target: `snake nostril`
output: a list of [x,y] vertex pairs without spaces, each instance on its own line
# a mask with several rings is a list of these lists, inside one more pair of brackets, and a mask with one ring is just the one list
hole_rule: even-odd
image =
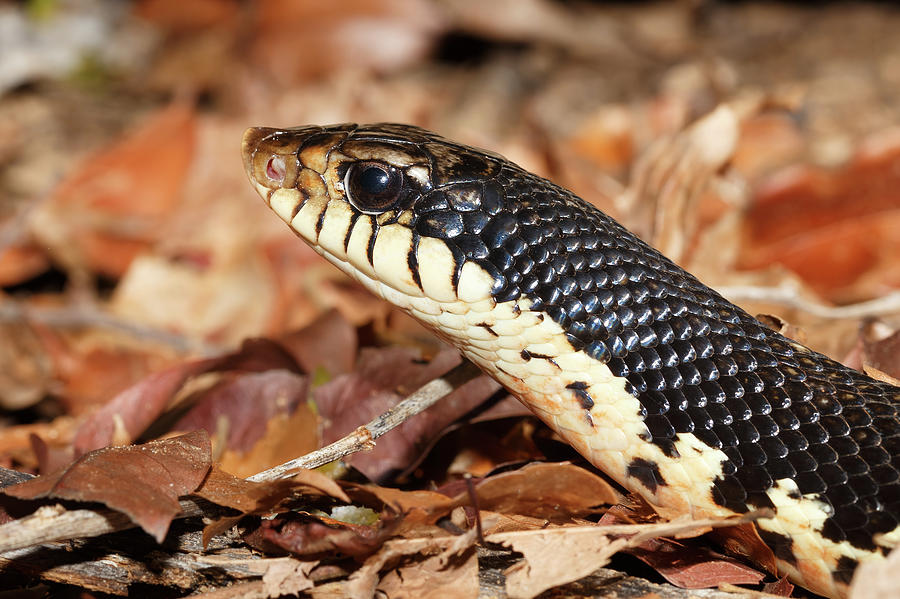
[[284,180],[286,169],[284,158],[277,156],[272,156],[266,163],[266,167],[265,169],[266,175],[271,181],[280,182]]

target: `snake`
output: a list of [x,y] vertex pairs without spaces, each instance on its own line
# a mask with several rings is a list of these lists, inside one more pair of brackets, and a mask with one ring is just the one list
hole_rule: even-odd
[[590,203],[495,153],[460,144],[415,126],[382,123],[247,129],[242,140],[243,162],[251,184],[272,210],[315,251],[374,293],[413,316],[508,390],[595,467],[666,515],[725,517],[768,509],[753,525],[774,556],[778,572],[817,594],[844,598],[859,564],[884,559],[900,538],[900,388],[857,371],[780,334],[715,292]]

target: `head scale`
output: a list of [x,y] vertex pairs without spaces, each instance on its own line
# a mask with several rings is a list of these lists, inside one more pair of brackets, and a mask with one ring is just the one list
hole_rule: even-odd
[[[360,126],[352,125],[282,129],[252,128],[244,136],[244,165],[253,184],[273,210],[318,252],[379,294],[398,304],[398,294],[444,301],[487,299],[505,284],[505,278],[487,259],[491,249],[485,237],[505,203],[502,189],[494,179],[504,163],[499,156],[451,143],[427,131],[410,126],[385,124]],[[490,239],[502,237],[502,230]]]

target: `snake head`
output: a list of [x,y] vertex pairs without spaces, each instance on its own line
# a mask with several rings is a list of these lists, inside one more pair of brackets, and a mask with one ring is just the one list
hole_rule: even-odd
[[499,240],[503,232],[493,233],[489,226],[504,211],[505,199],[501,188],[493,179],[500,169],[503,159],[493,154],[458,145],[416,127],[390,124],[362,125],[344,124],[283,129],[251,128],[244,133],[243,156],[246,172],[256,190],[280,218],[322,255],[380,295],[400,305],[402,297],[425,297],[440,301],[476,301],[488,299],[506,284],[506,279],[487,258],[491,249],[484,236]]

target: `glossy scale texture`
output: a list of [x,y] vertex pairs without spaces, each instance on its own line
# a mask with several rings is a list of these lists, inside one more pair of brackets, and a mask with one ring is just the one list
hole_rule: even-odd
[[[720,476],[711,482],[713,502],[738,514],[756,508],[779,508],[770,497],[779,480],[792,480],[789,498],[815,498],[829,515],[817,535],[862,551],[886,554],[893,542],[876,544],[878,535],[897,531],[900,512],[900,389],[848,368],[773,331],[713,291],[597,209],[566,190],[495,155],[449,142],[424,130],[398,125],[345,126],[261,131],[248,138],[254,143],[265,135],[272,148],[296,142],[295,155],[326,140],[349,158],[375,144],[386,157],[395,147],[428,169],[427,181],[406,179],[397,203],[370,223],[375,230],[401,221],[413,231],[406,261],[414,272],[427,266],[416,263],[416,249],[423,237],[441,240],[453,254],[455,286],[465,263],[474,262],[492,277],[491,295],[498,304],[528,298],[531,310],[543,312],[561,327],[571,348],[582,351],[627,381],[626,390],[637,399],[647,432],[644,440],[659,447],[668,458],[678,460],[678,435],[692,434],[711,450],[724,452]],[[665,467],[637,458],[628,471],[652,490],[666,481]],[[791,538],[760,531],[781,560],[794,560]],[[839,558],[832,574],[835,580],[848,583],[857,561],[847,553]],[[588,410],[594,401],[577,382],[568,385]]]

